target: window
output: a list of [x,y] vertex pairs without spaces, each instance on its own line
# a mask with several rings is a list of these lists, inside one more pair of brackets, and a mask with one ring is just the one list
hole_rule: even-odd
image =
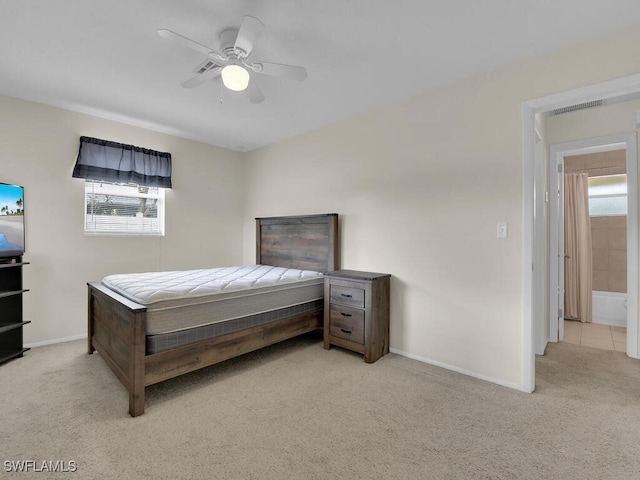
[[84,228],[85,234],[101,235],[164,236],[164,188],[143,186],[133,183],[112,183],[85,179],[85,221]]
[[605,176],[591,177],[588,180],[589,212],[591,216],[600,216],[623,215],[627,214],[627,174],[618,174]]
[[171,154],[144,148],[91,137],[81,136],[79,153],[71,176],[85,180],[84,206],[85,210],[84,230],[86,235],[164,236],[164,189],[172,187],[171,177],[172,163]]

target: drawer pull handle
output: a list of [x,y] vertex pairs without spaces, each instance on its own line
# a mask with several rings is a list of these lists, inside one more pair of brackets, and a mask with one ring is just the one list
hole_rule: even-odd
[[346,294],[342,293],[341,296],[347,298],[352,298],[352,295],[350,294]]
[[344,329],[341,329],[342,332],[347,334],[351,334],[352,332],[352,331]]
[[345,317],[352,317],[352,314],[341,312],[341,315]]

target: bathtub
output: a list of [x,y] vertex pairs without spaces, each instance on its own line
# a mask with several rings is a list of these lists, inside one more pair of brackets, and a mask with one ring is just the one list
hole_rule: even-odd
[[616,292],[593,291],[592,316],[592,322],[609,325],[627,327],[627,294]]

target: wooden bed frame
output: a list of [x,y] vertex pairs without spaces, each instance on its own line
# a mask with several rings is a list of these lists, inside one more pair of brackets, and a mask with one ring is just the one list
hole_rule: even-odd
[[[90,282],[88,286],[88,353],[92,354],[96,349],[129,392],[129,412],[132,417],[144,414],[145,398],[145,387],[264,347],[323,327],[323,310],[302,314],[272,323],[182,346],[169,350],[147,355],[145,351],[146,321],[146,307],[131,301],[105,287],[99,282]],[[320,215],[256,218],[256,263],[261,264],[326,272],[339,269],[338,214],[324,214]]]

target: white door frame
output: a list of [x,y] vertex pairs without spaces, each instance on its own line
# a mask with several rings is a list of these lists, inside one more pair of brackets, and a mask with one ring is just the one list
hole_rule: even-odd
[[[542,290],[545,284],[544,275],[544,269],[539,269],[534,272],[535,278],[533,286],[533,298],[543,298],[543,303],[534,303],[532,306],[533,310],[532,315],[534,319],[540,319],[541,321],[534,321],[534,330],[535,354],[542,355],[546,347],[548,335],[545,327],[549,327],[544,310],[545,303]],[[538,116],[536,114],[535,123],[535,145],[534,155],[535,161],[542,164],[546,163],[545,130],[540,124]],[[547,201],[546,196],[536,196],[534,206],[535,212],[535,232],[545,232],[547,219],[545,202]],[[545,258],[546,247],[548,242],[543,238],[538,239],[537,236],[534,245],[534,258]],[[545,184],[544,169],[539,169],[534,173],[538,176],[534,180],[536,184]]]
[[[638,282],[638,180],[637,149],[636,132],[569,142],[550,146],[549,165],[549,190],[551,195],[549,222],[550,231],[549,238],[549,341],[555,342],[563,338],[562,318],[563,284],[563,259],[564,255],[563,244],[563,222],[562,201],[556,201],[556,192],[560,193],[560,200],[562,200],[563,185],[560,183],[557,166],[562,166],[565,156],[603,152],[624,149],[626,157],[626,170],[628,181],[627,202],[628,206],[627,219],[627,292],[637,292]],[[638,358],[638,296],[634,294],[627,294],[627,342],[626,351],[628,356]]]
[[[535,161],[535,115],[559,108],[601,99],[609,99],[640,94],[640,73],[590,86],[526,101],[522,105],[523,143],[523,214],[522,301],[523,307],[522,330],[521,387],[522,391],[531,392],[535,389],[535,349],[534,310],[538,318],[544,310],[545,287],[539,283],[544,281],[544,256],[534,249],[536,239],[546,239],[549,233],[541,230],[540,226],[543,222],[536,223],[536,219],[544,213],[535,210],[536,198],[544,198],[545,192],[544,183],[536,180],[545,177],[539,172],[544,172],[544,162]],[[637,295],[637,289],[631,295]]]

